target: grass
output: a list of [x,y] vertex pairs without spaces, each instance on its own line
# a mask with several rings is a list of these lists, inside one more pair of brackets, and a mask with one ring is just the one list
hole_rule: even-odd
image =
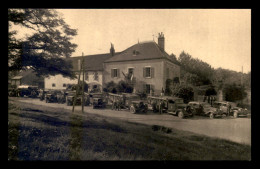
[[8,159],[11,160],[251,160],[251,147],[246,145],[236,143],[229,141],[204,136],[156,125],[152,126],[126,122],[126,121],[89,114],[81,114],[80,112],[72,113],[70,111],[63,109],[52,108],[30,104],[20,103],[9,100],[8,123]]

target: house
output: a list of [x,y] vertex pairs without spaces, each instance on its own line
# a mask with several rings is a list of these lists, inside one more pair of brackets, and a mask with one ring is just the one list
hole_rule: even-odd
[[138,43],[132,46],[118,54],[104,61],[104,69],[103,73],[104,79],[103,83],[107,83],[114,80],[115,84],[124,79],[124,74],[132,74],[132,78],[134,87],[134,92],[144,92],[148,94],[155,95],[159,95],[165,89],[166,85],[166,80],[169,79],[180,78],[180,64],[166,53],[165,48],[165,39],[163,33],[159,33],[158,44],[153,41]]
[[[91,55],[83,56],[84,58],[85,77],[85,82],[89,85],[89,89],[98,88],[102,91],[102,86],[104,81],[103,72],[103,62],[108,59],[109,59],[115,55],[115,50],[113,44],[111,44],[110,53],[102,54]],[[62,89],[66,89],[67,85],[70,84],[76,84],[78,83],[78,79],[76,79],[66,78],[61,75],[54,75],[56,76],[51,76],[47,78],[46,77],[44,81],[45,83],[45,89],[58,89],[58,90]],[[72,62],[73,69],[74,73],[75,71],[77,76],[78,77],[82,60],[82,56],[79,56],[75,57],[71,57],[67,59]],[[82,81],[82,77],[81,75],[81,79]]]
[[36,76],[36,73],[32,72],[34,71],[30,69],[26,70],[24,70],[20,72],[15,76],[12,78],[11,78],[10,82],[12,86],[14,85],[18,87],[18,86],[23,85],[38,86],[39,88],[43,88],[44,86],[44,79],[41,77]]

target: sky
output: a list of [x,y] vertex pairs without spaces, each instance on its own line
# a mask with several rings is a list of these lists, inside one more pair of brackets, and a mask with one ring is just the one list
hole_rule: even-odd
[[214,68],[220,67],[241,72],[242,66],[244,74],[251,71],[251,9],[57,9],[61,14],[67,24],[73,28],[78,30],[78,35],[71,41],[78,45],[76,50],[71,56],[81,56],[83,51],[85,55],[108,53],[110,50],[110,43],[113,43],[116,52],[122,51],[139,42],[148,41],[153,41],[158,42],[158,33],[163,32],[165,39],[165,51],[169,54],[173,53],[178,57],[182,51],[190,54],[193,58],[197,58],[208,63]]

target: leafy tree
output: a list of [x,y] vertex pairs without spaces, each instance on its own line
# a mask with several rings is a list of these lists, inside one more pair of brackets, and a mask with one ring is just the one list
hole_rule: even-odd
[[[61,18],[59,14],[56,10],[50,9],[8,9],[9,32],[8,35],[9,39],[8,44],[8,63],[9,71],[20,70],[29,68],[34,70],[38,76],[42,75],[43,76],[61,74],[66,77],[76,77],[71,71],[72,63],[63,58],[67,58],[71,56],[72,52],[74,52],[77,45],[70,42],[73,36],[77,35],[77,30],[71,29],[69,25]],[[28,35],[23,39],[16,39],[17,31],[14,30],[14,25],[19,25],[25,30],[32,35]]]
[[235,84],[235,83],[233,84],[229,84],[225,85],[223,92],[224,92],[224,96],[226,101],[236,101],[244,99],[247,95],[246,90],[245,92],[245,87],[240,85],[240,86]]
[[105,83],[105,88],[103,90],[104,92],[117,93],[116,85],[117,87],[116,83],[115,83],[112,81],[108,82],[106,85]]
[[184,103],[188,103],[188,102],[193,100],[194,95],[193,88],[188,86],[177,85],[174,89],[173,91],[173,95],[180,98],[183,98],[184,102]]
[[117,88],[117,91],[123,93],[121,92],[126,93],[132,93],[133,92],[133,88],[132,85],[131,85],[128,83],[122,80],[120,81],[119,81],[116,88]]
[[206,96],[216,95],[217,93],[217,92],[212,85],[211,87],[206,90],[205,93]]

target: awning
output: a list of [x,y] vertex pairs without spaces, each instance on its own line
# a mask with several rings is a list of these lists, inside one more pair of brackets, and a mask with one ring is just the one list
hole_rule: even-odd
[[13,80],[17,80],[22,78],[24,76],[16,76],[11,79]]

